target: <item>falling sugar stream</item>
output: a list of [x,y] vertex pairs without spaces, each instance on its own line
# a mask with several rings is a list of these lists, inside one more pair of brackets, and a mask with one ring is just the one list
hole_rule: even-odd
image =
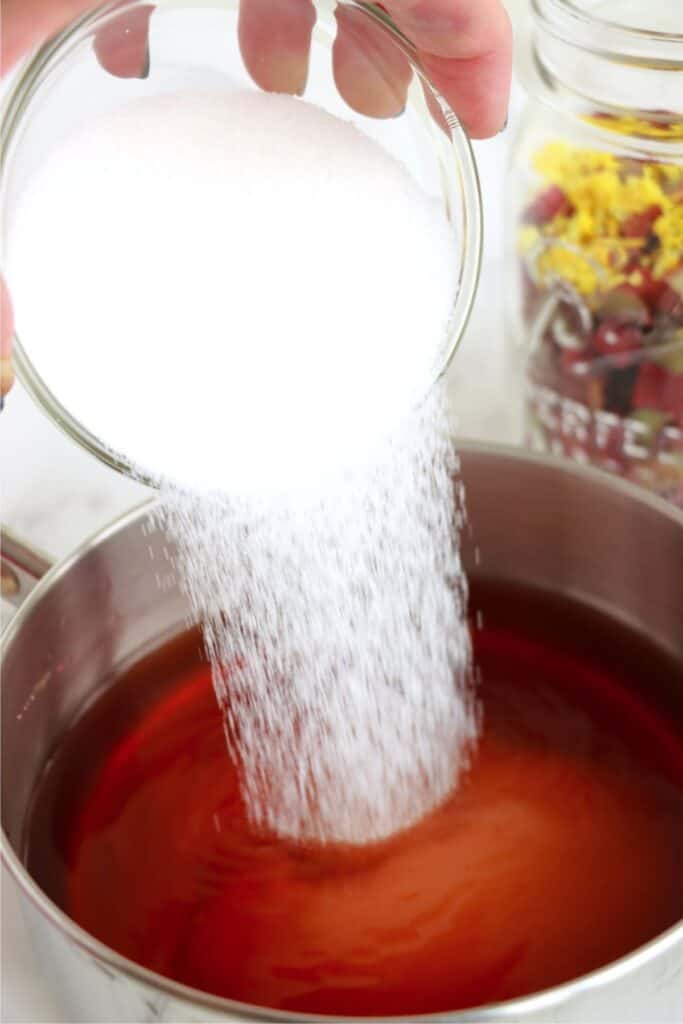
[[19,335],[53,395],[110,448],[160,486],[162,522],[177,546],[176,570],[203,627],[230,746],[240,764],[253,823],[291,837],[362,842],[379,839],[418,820],[454,787],[476,733],[466,615],[466,590],[458,553],[459,512],[452,493],[455,464],[441,387],[428,391],[443,362],[457,283],[452,229],[439,202],[421,191],[405,168],[355,127],[298,98],[246,92],[187,92],[141,98],[91,121],[57,147],[26,185],[8,229],[7,261]]

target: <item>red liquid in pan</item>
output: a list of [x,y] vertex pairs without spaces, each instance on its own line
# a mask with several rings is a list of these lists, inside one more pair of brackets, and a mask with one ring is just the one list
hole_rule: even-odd
[[197,636],[188,637],[139,664],[93,706],[64,740],[37,792],[28,836],[27,863],[40,884],[79,924],[116,950],[164,975],[219,995],[290,1010],[371,1016],[452,1009],[522,995],[577,977],[638,947],[683,918],[683,680],[680,667],[628,632],[585,610],[522,589],[475,587],[472,606],[483,610],[484,629],[474,632],[484,714],[483,736],[469,773],[456,796],[413,829],[383,844],[362,848],[308,848],[253,835],[247,823],[206,668],[199,660]]

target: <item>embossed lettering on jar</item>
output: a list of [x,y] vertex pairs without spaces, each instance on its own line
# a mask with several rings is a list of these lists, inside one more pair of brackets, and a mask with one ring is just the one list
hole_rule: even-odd
[[595,465],[629,479],[683,506],[683,92],[683,22],[679,5],[664,0],[533,0],[533,31],[522,69],[531,97],[513,155],[508,232],[508,269],[514,277],[514,304],[507,319],[524,363],[527,444],[535,448]]

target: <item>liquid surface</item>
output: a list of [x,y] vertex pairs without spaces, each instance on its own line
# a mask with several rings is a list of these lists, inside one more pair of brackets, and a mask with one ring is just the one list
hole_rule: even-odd
[[199,658],[197,637],[187,637],[136,666],[87,712],[62,743],[36,794],[27,840],[27,865],[40,884],[78,923],[118,951],[171,978],[220,995],[287,1010],[370,1016],[454,1009],[526,994],[581,975],[632,950],[683,918],[683,681],[681,669],[631,633],[587,611],[526,590],[475,585],[472,606],[482,612],[483,629],[473,630],[484,720],[481,742],[458,793],[416,827],[386,842],[362,848],[296,846],[253,834],[246,821],[236,773],[229,760],[207,668]]

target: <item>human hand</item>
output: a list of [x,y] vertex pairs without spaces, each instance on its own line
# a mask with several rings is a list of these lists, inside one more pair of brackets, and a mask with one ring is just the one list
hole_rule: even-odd
[[[385,0],[383,7],[404,35],[413,41],[425,72],[474,138],[487,138],[504,128],[508,107],[512,57],[512,35],[509,20],[500,0]],[[307,78],[311,35],[316,15],[310,0],[240,0],[239,42],[245,64],[255,83],[265,90],[295,94],[303,92]],[[400,54],[358,9],[342,5],[336,9],[337,33],[332,54],[334,78],[339,91],[351,108],[372,117],[391,117],[404,108],[410,69]],[[4,0],[1,68],[5,74],[22,55],[93,6],[92,0]],[[124,11],[97,33],[94,46],[100,65],[117,77],[146,77],[149,71],[149,23],[155,5],[143,4]],[[12,384],[11,351],[13,324],[11,307],[5,286],[0,280],[0,394],[6,393]]]
[[[401,32],[413,42],[425,71],[474,139],[495,135],[504,127],[508,108],[512,59],[512,31],[502,0],[384,0],[382,5]],[[265,90],[293,93],[302,92],[306,82],[311,33],[316,15],[309,0],[240,0],[239,40],[243,58],[253,80]],[[367,17],[352,7],[342,5],[336,8],[337,34],[333,50],[333,68],[336,85],[346,102],[355,110],[376,118],[397,115],[405,104],[405,90],[410,78],[408,65],[401,66],[401,57],[378,28],[374,33]]]

